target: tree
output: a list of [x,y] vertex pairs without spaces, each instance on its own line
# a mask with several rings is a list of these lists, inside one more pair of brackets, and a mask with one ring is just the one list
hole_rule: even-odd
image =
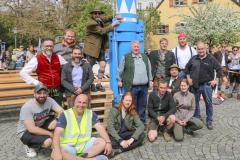
[[148,9],[146,10],[138,10],[138,13],[139,19],[144,21],[144,40],[145,48],[150,48],[151,37],[151,33],[156,30],[159,23],[157,22],[160,22],[160,16],[159,12],[155,9]]
[[206,3],[206,5],[202,5],[198,7],[190,6],[189,7],[190,13],[191,11],[192,16],[182,15],[177,15],[181,17],[182,17],[184,22],[186,22],[185,26],[181,26],[176,28],[176,32],[183,32],[187,33],[189,42],[193,44],[200,40],[206,42],[209,46],[210,49],[218,45],[223,41],[228,44],[233,44],[239,41],[240,25],[240,12],[233,11],[231,8],[220,8],[220,6],[213,3]]
[[112,6],[108,3],[103,3],[98,0],[86,0],[81,4],[80,9],[80,15],[78,23],[75,25],[74,30],[76,31],[78,39],[79,38],[82,42],[85,35],[86,27],[88,21],[90,17],[90,14],[89,14],[93,8],[94,9],[97,6],[99,8],[103,11],[104,11],[106,16],[108,16],[113,15]]

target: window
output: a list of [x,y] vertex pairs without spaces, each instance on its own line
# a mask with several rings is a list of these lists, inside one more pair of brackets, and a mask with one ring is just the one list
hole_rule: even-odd
[[159,35],[169,33],[169,25],[158,25],[156,30],[156,34]]
[[154,7],[153,6],[153,2],[150,2],[149,5],[149,9],[153,9]]
[[142,4],[140,3],[138,3],[137,7],[138,5],[137,9],[138,7],[138,10],[142,10]]
[[182,27],[184,27],[186,24],[186,22],[177,22],[175,26],[176,33],[179,33]]
[[169,6],[171,7],[175,7],[187,5],[188,0],[169,0]]
[[175,0],[175,4],[173,5],[177,6],[184,5],[184,0]]

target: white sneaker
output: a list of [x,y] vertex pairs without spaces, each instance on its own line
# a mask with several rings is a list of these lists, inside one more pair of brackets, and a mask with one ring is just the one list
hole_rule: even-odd
[[33,148],[30,148],[26,145],[24,145],[25,150],[27,157],[31,158],[36,157],[37,153],[36,152]]

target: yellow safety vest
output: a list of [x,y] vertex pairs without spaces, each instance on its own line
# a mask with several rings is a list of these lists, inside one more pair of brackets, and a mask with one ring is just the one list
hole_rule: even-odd
[[80,123],[79,125],[74,114],[72,108],[69,109],[65,111],[64,112],[64,116],[65,114],[67,124],[63,134],[60,139],[60,144],[68,144],[74,146],[76,150],[77,154],[80,154],[82,151],[87,142],[90,140],[92,131],[92,111],[88,109],[85,109]]

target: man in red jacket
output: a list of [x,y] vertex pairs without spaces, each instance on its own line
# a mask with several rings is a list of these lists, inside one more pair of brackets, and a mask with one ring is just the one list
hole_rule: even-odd
[[[53,40],[49,39],[45,39],[43,43],[42,44],[42,50],[41,52],[37,54],[37,56],[32,58],[24,67],[20,72],[20,75],[23,80],[28,84],[32,84],[32,85],[36,86],[40,84],[44,84],[48,89],[49,96],[53,98],[60,106],[62,103],[62,93],[60,90],[60,79],[61,81],[60,74],[60,69],[61,65],[68,63],[61,56],[54,53],[53,54],[53,49],[54,45]],[[34,79],[30,74],[30,73],[35,71],[37,73],[38,77],[38,79]]]

